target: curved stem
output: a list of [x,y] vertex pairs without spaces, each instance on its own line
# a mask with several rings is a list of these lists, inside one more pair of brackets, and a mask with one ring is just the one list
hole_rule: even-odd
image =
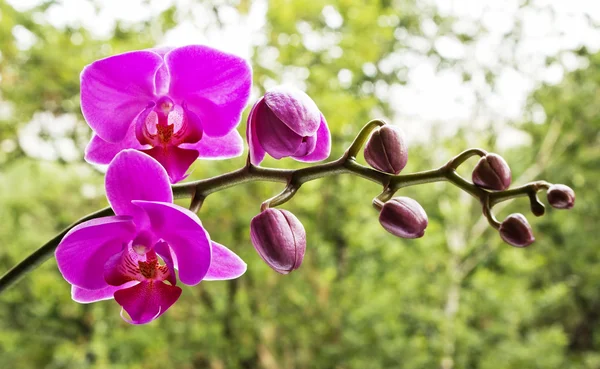
[[286,202],[293,197],[296,193],[300,186],[295,184],[289,183],[281,193],[269,199],[262,203],[261,208],[261,212],[265,210],[270,207],[278,206]]
[[473,156],[477,156],[482,157],[488,154],[486,151],[478,148],[473,148],[464,151],[456,156],[447,163],[446,166],[453,169],[456,169],[467,160]]
[[385,122],[379,119],[375,119],[370,121],[363,127],[350,146],[346,151],[345,157],[354,159],[362,147],[366,142],[370,135],[373,130],[386,124]]
[[57,235],[3,275],[0,279],[0,294],[9,287],[17,282],[27,273],[31,271],[40,265],[53,255],[55,249],[65,235],[74,227],[79,224],[89,220],[114,214],[111,208],[107,207],[81,218],[67,227]]
[[[355,157],[368,138],[372,130],[385,124],[382,120],[373,120],[365,125],[343,156],[336,160],[296,170],[268,168],[253,165],[249,163],[237,170],[210,178],[172,186],[174,198],[192,198],[190,209],[196,212],[200,209],[206,197],[213,193],[248,182],[261,181],[281,182],[288,184],[282,193],[263,203],[263,209],[269,206],[281,205],[293,197],[302,184],[320,178],[342,174],[352,174],[382,185],[384,191],[374,201],[374,206],[379,207],[388,200],[401,188],[433,182],[448,181],[481,201],[484,206],[484,214],[496,229],[499,224],[491,212],[491,208],[499,202],[512,198],[534,194],[541,189],[546,189],[551,185],[544,181],[535,182],[511,190],[492,192],[479,188],[466,180],[456,173],[456,168],[471,156],[477,155],[481,156],[487,154],[482,149],[469,149],[450,160],[447,164],[437,169],[402,175],[390,175],[362,165],[356,162]],[[66,233],[76,225],[89,220],[113,214],[112,208],[104,208],[78,220],[19,263],[0,278],[0,293],[18,281],[22,276],[31,271],[50,257]]]
[[501,202],[511,199],[519,197],[528,196],[532,193],[535,194],[541,190],[547,190],[551,185],[551,183],[544,181],[535,181],[522,186],[507,190],[503,191],[494,192],[490,193],[490,206],[494,207],[493,206]]

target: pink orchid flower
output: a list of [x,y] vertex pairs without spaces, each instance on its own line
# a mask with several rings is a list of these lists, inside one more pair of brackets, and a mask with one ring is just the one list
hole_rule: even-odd
[[107,164],[123,149],[131,148],[143,151],[153,157],[165,167],[172,184],[186,178],[186,172],[197,158],[221,159],[239,156],[243,150],[243,141],[236,129],[249,97],[251,86],[251,68],[244,59],[205,46],[191,45],[172,49],[155,49],[129,52],[99,60],[85,67],[81,75],[81,106],[84,117],[95,133],[86,150],[85,157],[88,162],[98,164]]
[[234,253],[224,246],[212,241],[195,213],[172,203],[173,197],[167,173],[163,167],[150,156],[134,150],[125,150],[115,156],[110,164],[105,178],[106,192],[110,204],[116,215],[92,220],[80,224],[67,233],[54,253],[62,276],[72,285],[72,297],[76,302],[87,303],[114,298],[131,318],[122,317],[131,324],[144,324],[156,319],[175,303],[183,291],[177,285],[176,269],[183,284],[195,285],[204,280],[221,280],[237,278],[245,272],[246,264]]

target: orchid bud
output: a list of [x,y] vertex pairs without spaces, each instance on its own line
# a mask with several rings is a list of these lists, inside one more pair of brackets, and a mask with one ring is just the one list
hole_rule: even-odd
[[574,206],[575,200],[575,194],[573,190],[569,187],[565,185],[561,184],[554,184],[548,189],[547,193],[547,197],[548,201],[552,207],[559,209],[570,209]]
[[402,129],[388,125],[385,125],[376,129],[368,140],[364,150],[364,156],[367,163],[376,169],[386,173],[396,174],[400,173],[407,163],[408,157],[408,150]]
[[508,216],[501,224],[499,228],[500,235],[503,240],[513,246],[518,247],[526,247],[532,244],[535,240],[532,230],[524,215],[516,213]]
[[473,171],[472,178],[473,183],[484,188],[494,190],[505,190],[510,186],[511,180],[511,171],[505,160],[500,156],[494,153],[490,153],[480,158]]
[[427,214],[418,202],[408,197],[395,197],[385,203],[381,209],[379,220],[384,229],[393,234],[399,237],[406,238],[419,238],[423,236],[428,223]]
[[331,148],[330,132],[324,117],[313,100],[303,91],[293,88],[282,86],[278,86],[266,92],[264,96],[253,106],[248,118],[247,136],[250,152],[250,160],[252,164],[257,165],[261,163],[267,153],[276,159],[291,157],[296,160],[306,162],[314,162],[324,160],[329,156]]
[[300,267],[306,250],[306,232],[301,222],[292,213],[286,210],[269,208],[256,215],[251,221],[251,239],[255,248],[263,260],[274,270],[282,274],[286,274]]

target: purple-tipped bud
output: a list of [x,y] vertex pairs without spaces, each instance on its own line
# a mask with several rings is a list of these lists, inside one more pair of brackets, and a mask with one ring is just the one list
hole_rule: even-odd
[[251,221],[251,239],[255,248],[263,260],[273,269],[282,274],[286,274],[300,267],[303,260],[306,248],[306,232],[301,222],[292,213],[286,210],[269,208],[256,215]]
[[406,238],[419,238],[423,236],[428,223],[427,214],[418,202],[408,197],[395,197],[384,204],[380,213],[379,220],[382,226],[389,232],[399,237]]
[[510,245],[517,247],[526,247],[532,244],[535,240],[532,230],[525,216],[519,213],[515,213],[508,216],[501,224],[499,230],[501,238]]
[[364,150],[364,156],[366,161],[374,168],[386,173],[399,174],[406,165],[408,160],[408,148],[405,142],[403,131],[399,128],[388,125],[385,125],[375,130],[369,139]]
[[573,190],[569,187],[565,185],[561,184],[554,184],[548,189],[547,194],[547,198],[551,206],[558,209],[570,209],[574,206],[575,200],[575,194]]
[[480,158],[473,171],[472,176],[473,183],[484,188],[494,190],[505,190],[510,186],[511,180],[511,171],[505,160],[500,156],[494,153],[490,153]]
[[288,157],[305,162],[312,162],[324,160],[329,156],[331,147],[330,133],[325,119],[315,103],[307,94],[300,90],[284,86],[279,86],[269,90],[253,107],[248,117],[247,138],[249,145],[251,163],[256,165],[261,163],[267,153],[276,159]]

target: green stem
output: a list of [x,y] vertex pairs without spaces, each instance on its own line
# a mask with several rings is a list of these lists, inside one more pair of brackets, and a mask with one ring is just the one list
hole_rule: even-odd
[[[337,160],[296,170],[269,168],[254,166],[249,163],[237,170],[210,178],[172,186],[174,198],[192,198],[190,207],[195,213],[199,210],[208,195],[235,186],[250,182],[265,181],[286,183],[286,187],[282,193],[263,203],[263,208],[280,205],[292,198],[303,183],[325,177],[343,174],[352,174],[382,185],[384,191],[375,200],[374,205],[380,207],[383,201],[387,201],[401,188],[433,182],[448,181],[480,200],[484,206],[484,213],[496,229],[498,225],[490,211],[494,204],[513,197],[524,196],[529,193],[550,186],[547,182],[540,181],[511,190],[495,192],[486,191],[467,181],[456,173],[455,168],[473,155],[485,155],[485,151],[478,149],[470,149],[460,154],[438,169],[402,175],[395,175],[384,173],[357,163],[355,157],[368,138],[372,130],[386,123],[374,119],[365,125],[344,155]],[[23,276],[37,267],[51,256],[62,239],[72,228],[81,223],[96,218],[113,215],[112,209],[106,208],[79,219],[3,275],[0,279],[0,293],[15,283]]]
[[36,268],[52,256],[57,246],[65,235],[73,228],[79,224],[92,219],[113,215],[113,210],[109,207],[107,207],[81,218],[70,225],[49,241],[3,275],[0,279],[0,293],[17,282],[26,274]]
[[503,191],[494,192],[490,193],[490,204],[492,207],[501,202],[511,199],[519,197],[528,196],[531,194],[535,194],[541,190],[546,190],[552,185],[548,182],[544,181],[535,181],[522,186],[507,190]]
[[370,121],[363,127],[350,146],[347,150],[345,156],[349,158],[354,159],[362,147],[363,147],[370,135],[373,130],[386,124],[385,122],[379,119],[375,119]]
[[464,151],[456,156],[452,159],[446,164],[449,168],[456,169],[467,160],[473,156],[477,156],[482,157],[488,154],[486,151],[478,148],[473,148]]

